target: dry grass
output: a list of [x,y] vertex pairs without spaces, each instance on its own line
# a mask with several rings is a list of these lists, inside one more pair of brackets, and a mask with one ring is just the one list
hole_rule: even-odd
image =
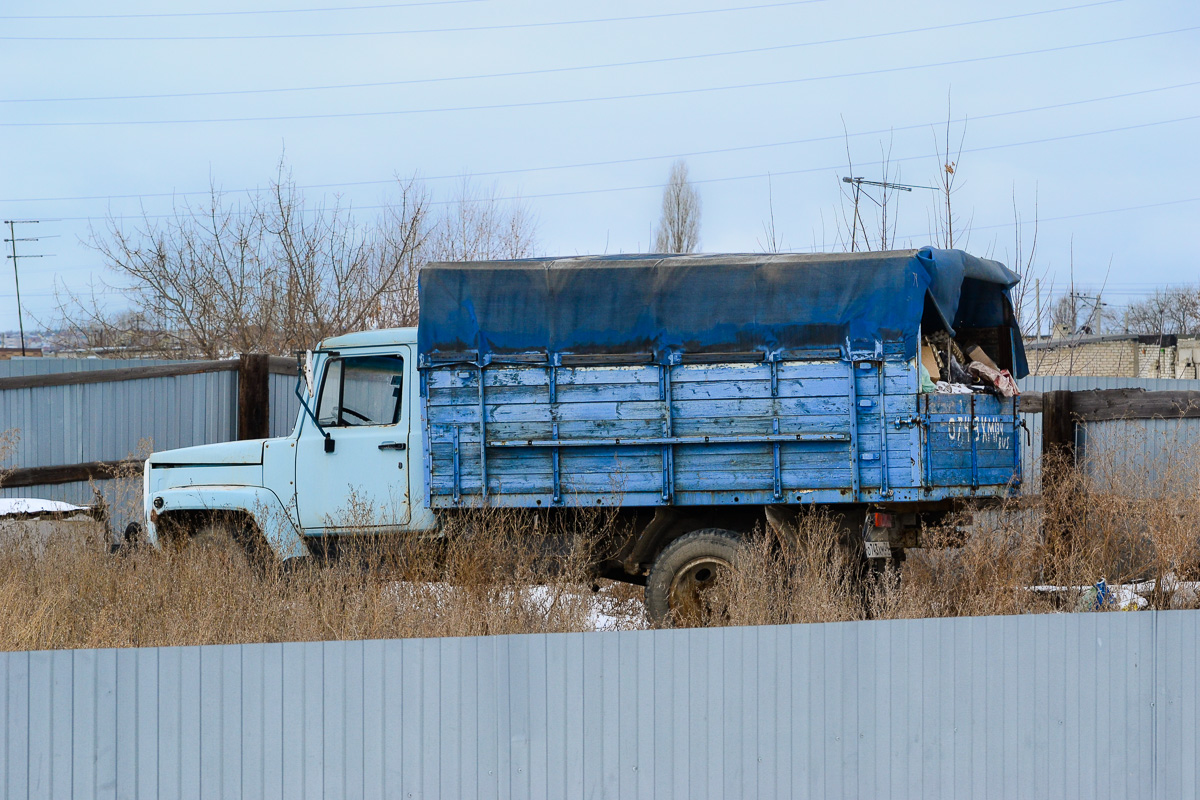
[[62,535],[10,543],[0,558],[0,649],[7,650],[448,636],[588,630],[594,627],[592,585],[587,575],[588,551],[582,539],[556,531],[541,531],[520,513],[491,512],[472,516],[471,530],[454,530],[446,541],[386,541],[374,539],[344,541],[337,556],[290,569],[252,564],[238,551],[225,547],[139,548],[111,556],[99,527],[90,539]]
[[[843,546],[843,532],[827,514],[814,513],[800,517],[791,536],[761,535],[750,541],[731,578],[729,621],[735,624],[775,624],[855,620],[1016,614],[1082,610],[1122,610],[1136,603],[1147,609],[1200,608],[1200,566],[1200,468],[1200,449],[1182,442],[1165,443],[1151,470],[1124,455],[1142,450],[1140,443],[1107,442],[1103,456],[1078,469],[1054,458],[1045,464],[1043,495],[1032,503],[1017,503],[922,533],[923,549],[910,550],[905,564],[878,571],[863,571]],[[1097,604],[1095,585],[1102,581],[1110,587],[1132,586],[1125,594]]]
[[[611,540],[616,519],[595,511],[549,525],[545,514],[479,510],[450,520],[442,540],[344,539],[337,556],[294,569],[254,566],[239,553],[220,548],[136,549],[113,557],[98,525],[91,532],[7,539],[0,553],[0,650],[414,637],[595,630],[598,607],[613,614],[606,627],[639,627],[640,588],[604,582],[598,596],[588,570],[601,541]],[[1152,472],[1118,462],[1090,464],[1085,471],[1048,463],[1043,498],[1031,507],[980,514],[971,522],[923,532],[925,549],[911,551],[904,565],[871,573],[862,567],[837,519],[819,512],[800,516],[791,537],[762,534],[751,537],[729,581],[729,616],[710,622],[740,625],[1047,612],[1093,607],[1095,597],[1084,586],[1137,583],[1148,608],[1197,607],[1200,595],[1179,581],[1200,580],[1198,536],[1193,520],[1200,518],[1200,458],[1184,457],[1193,449],[1179,446]],[[1056,591],[1034,590],[1044,584],[1066,588]]]

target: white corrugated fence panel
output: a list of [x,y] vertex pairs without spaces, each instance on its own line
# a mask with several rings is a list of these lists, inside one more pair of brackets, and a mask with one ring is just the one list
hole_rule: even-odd
[[8,797],[52,797],[69,790],[79,796],[534,798],[826,798],[1197,797],[1200,611],[1040,615],[714,629],[4,654],[0,656],[0,767]]

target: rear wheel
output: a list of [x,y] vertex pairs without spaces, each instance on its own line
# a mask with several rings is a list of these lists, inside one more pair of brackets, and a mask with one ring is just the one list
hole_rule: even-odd
[[729,602],[727,580],[735,564],[741,545],[741,537],[735,532],[716,528],[698,530],[675,539],[656,558],[650,570],[645,590],[647,614],[652,623],[692,627],[727,618]]

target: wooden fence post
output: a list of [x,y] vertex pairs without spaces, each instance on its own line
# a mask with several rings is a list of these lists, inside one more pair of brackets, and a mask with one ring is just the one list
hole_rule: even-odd
[[1061,457],[1065,457],[1069,460],[1073,459],[1075,446],[1075,421],[1073,417],[1072,391],[1051,391],[1043,393],[1042,398],[1043,428],[1042,455],[1047,456],[1057,451]]
[[265,354],[242,354],[239,359],[238,372],[238,415],[237,435],[240,440],[268,438],[270,429],[269,386],[269,356]]

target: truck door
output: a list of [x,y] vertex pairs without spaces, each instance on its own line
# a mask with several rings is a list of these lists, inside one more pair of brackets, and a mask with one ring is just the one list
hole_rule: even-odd
[[407,347],[400,353],[330,356],[317,396],[316,414],[333,441],[333,451],[327,452],[325,440],[308,419],[297,441],[296,483],[297,510],[302,529],[330,532],[375,531],[405,526],[410,516],[409,477],[409,438],[411,411],[405,397],[408,370]]

